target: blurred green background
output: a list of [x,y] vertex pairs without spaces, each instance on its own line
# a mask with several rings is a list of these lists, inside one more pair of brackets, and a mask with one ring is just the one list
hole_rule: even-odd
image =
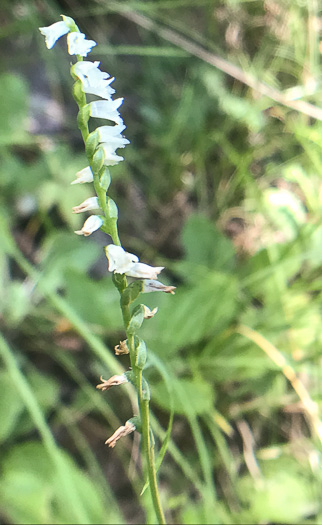
[[0,354],[1,358],[0,381],[0,519],[3,524],[56,523],[155,523],[147,490],[143,496],[138,437],[124,439],[111,451],[103,442],[135,412],[135,396],[129,385],[100,394],[95,388],[101,374],[105,379],[129,365],[127,356],[116,358],[112,349],[124,336],[118,301],[102,250],[108,239],[100,231],[85,240],[72,233],[81,226],[82,218],[71,214],[71,208],[93,194],[91,187],[69,186],[76,173],[87,164],[76,122],[76,106],[71,96],[70,59],[63,39],[49,52],[37,28],[57,21],[61,13],[72,16],[85,34],[99,43],[88,59],[101,61],[101,68],[116,77],[114,88],[125,99],[121,111],[130,145],[124,150],[125,162],[112,169],[111,195],[119,206],[119,228],[123,246],[149,264],[166,266],[162,281],[177,286],[176,296],[149,294],[143,301],[160,311],[142,329],[149,349],[149,366],[145,373],[152,390],[153,427],[158,451],[166,434],[172,406],[175,415],[168,450],[159,472],[161,496],[169,524],[220,523],[321,523],[321,389],[322,225],[321,218],[322,166],[321,53],[322,7],[317,0],[172,0],[136,1],[80,0],[52,1],[2,0],[0,10],[1,27],[0,90]]

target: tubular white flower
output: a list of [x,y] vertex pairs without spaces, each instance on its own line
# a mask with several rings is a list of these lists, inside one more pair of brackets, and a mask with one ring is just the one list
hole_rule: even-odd
[[163,267],[153,267],[143,263],[135,263],[130,269],[125,272],[127,276],[131,277],[147,279],[155,280],[160,272],[165,268]]
[[73,184],[86,183],[93,182],[94,178],[93,172],[92,171],[90,167],[89,166],[85,168],[76,173],[76,179],[70,183]]
[[68,52],[71,55],[79,55],[86,58],[87,55],[97,43],[92,40],[87,40],[85,34],[77,32],[73,32],[68,34],[67,38]]
[[[120,148],[124,148],[125,146],[126,145],[130,143],[130,141],[118,133],[109,130],[112,128],[116,128],[119,126],[115,125],[117,126],[102,126],[97,128],[96,130],[98,133],[98,138],[99,142],[103,143],[107,143],[106,144],[114,147],[114,149]],[[123,127],[119,125],[121,129]]]
[[104,160],[103,164],[106,166],[111,166],[115,165],[124,160],[124,158],[120,156],[115,153],[115,148],[114,148],[108,144],[104,144],[100,146],[104,153]]
[[109,271],[111,272],[123,274],[127,272],[133,265],[139,261],[138,257],[135,255],[127,252],[120,246],[115,245],[111,244],[105,247],[105,252],[109,262]]
[[177,287],[171,286],[167,286],[156,280],[143,280],[143,287],[142,291],[143,293],[147,293],[159,291],[172,294],[173,296],[175,288]]
[[55,44],[58,39],[62,36],[66,34],[70,31],[69,27],[66,25],[64,21],[60,21],[48,26],[39,28],[41,34],[45,36],[45,42],[48,49],[51,49]]
[[110,120],[118,124],[123,124],[123,121],[118,111],[117,110],[122,103],[124,98],[120,98],[113,101],[111,100],[104,100],[94,101],[89,104],[90,108],[90,116],[94,117],[99,118]]
[[124,124],[119,124],[115,125],[106,125],[95,128],[98,133],[100,142],[108,142],[111,138],[120,136],[122,137],[121,133],[127,128]]
[[78,235],[82,235],[87,236],[91,235],[94,231],[98,230],[102,225],[103,221],[101,217],[96,215],[91,215],[85,222],[83,225],[82,229],[74,232]]
[[87,61],[82,61],[75,64],[72,69],[73,73],[79,78],[82,84],[82,89],[84,93],[93,94],[101,97],[105,99],[110,100],[115,91],[110,85],[114,80],[108,73],[100,71],[98,68],[101,63],[97,61],[93,62]]
[[98,197],[92,197],[87,199],[79,205],[75,207],[72,208],[74,214],[75,213],[81,213],[87,211],[94,210],[92,209],[97,209],[100,207],[98,201]]

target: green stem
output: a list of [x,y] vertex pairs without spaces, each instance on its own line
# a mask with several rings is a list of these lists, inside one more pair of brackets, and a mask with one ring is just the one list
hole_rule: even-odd
[[[130,353],[131,366],[134,373],[136,386],[138,395],[138,401],[141,421],[142,443],[142,455],[145,459],[144,472],[148,477],[152,501],[156,516],[159,524],[164,524],[166,523],[160,500],[156,472],[154,454],[154,446],[151,442],[150,435],[149,408],[149,400],[144,396],[143,389],[143,379],[142,370],[136,366],[136,354],[135,343],[133,334],[127,334]],[[124,321],[130,317],[129,305],[122,309],[124,318]]]

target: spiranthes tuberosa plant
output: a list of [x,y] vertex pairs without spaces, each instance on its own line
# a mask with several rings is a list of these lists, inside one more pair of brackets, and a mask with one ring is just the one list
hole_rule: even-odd
[[[129,353],[130,369],[122,375],[104,380],[96,387],[103,391],[130,381],[137,390],[139,412],[119,429],[105,442],[112,448],[119,439],[136,430],[142,434],[142,455],[154,507],[159,524],[166,521],[161,507],[157,483],[154,453],[154,441],[149,422],[149,386],[143,375],[146,359],[146,344],[138,334],[143,321],[154,316],[156,309],[151,310],[142,303],[133,308],[132,304],[140,294],[157,291],[174,294],[175,287],[162,284],[156,279],[164,267],[152,267],[139,261],[137,256],[125,251],[121,245],[117,227],[118,211],[116,204],[108,195],[108,190],[111,183],[110,167],[124,160],[116,151],[130,143],[122,134],[125,128],[123,121],[118,110],[123,102],[122,98],[112,99],[115,91],[111,86],[114,79],[107,73],[99,69],[100,63],[84,59],[96,44],[94,40],[88,40],[70,17],[62,16],[62,20],[39,30],[45,36],[47,48],[51,49],[59,38],[67,34],[68,53],[75,56],[76,60],[71,66],[71,75],[74,81],[73,96],[79,108],[78,123],[84,142],[88,162],[88,166],[78,172],[72,184],[92,183],[95,195],[72,209],[75,214],[98,209],[98,214],[89,215],[81,229],[75,232],[78,235],[88,236],[100,228],[113,240],[105,249],[109,271],[113,273],[113,282],[120,295],[120,302],[127,338],[116,347],[116,354]],[[90,117],[102,119],[105,124],[90,132],[89,127]],[[86,94],[94,95],[98,99],[87,103]],[[128,284],[127,276],[131,278],[132,283]]]

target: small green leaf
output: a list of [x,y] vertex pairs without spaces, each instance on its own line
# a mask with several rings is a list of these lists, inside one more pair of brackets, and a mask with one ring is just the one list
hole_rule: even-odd
[[108,218],[113,219],[117,219],[118,217],[118,209],[116,204],[112,198],[107,197],[107,208]]
[[144,305],[140,304],[134,308],[127,330],[129,334],[135,334],[141,327],[144,320]]
[[121,299],[121,303],[122,307],[130,305],[139,295],[142,291],[143,285],[143,281],[139,280],[132,283],[126,288],[122,294]]
[[106,167],[105,167],[100,177],[100,187],[106,192],[108,189],[110,185],[111,181],[111,177],[109,169]]
[[77,117],[77,121],[79,129],[81,130],[85,128],[87,128],[88,120],[89,122],[90,112],[90,106],[88,103],[87,105],[82,107],[78,113]]
[[146,363],[147,355],[147,351],[145,342],[142,339],[138,338],[138,342],[135,347],[136,355],[136,365],[139,369],[143,370]]
[[94,174],[96,174],[102,169],[105,157],[103,149],[99,147],[96,151],[94,155],[93,154],[93,159],[91,163],[91,167]]
[[94,132],[90,133],[87,139],[85,144],[86,154],[88,157],[92,157],[99,143],[98,138],[98,132],[95,130]]

